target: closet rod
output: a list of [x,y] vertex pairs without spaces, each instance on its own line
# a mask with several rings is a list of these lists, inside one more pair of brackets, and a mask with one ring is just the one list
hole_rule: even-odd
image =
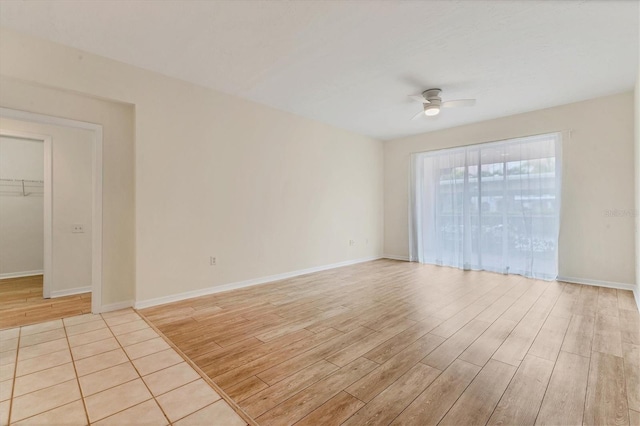
[[35,183],[39,183],[44,184],[44,181],[42,180],[38,180],[18,179],[14,179],[4,178],[0,178],[0,181],[7,182],[16,182]]

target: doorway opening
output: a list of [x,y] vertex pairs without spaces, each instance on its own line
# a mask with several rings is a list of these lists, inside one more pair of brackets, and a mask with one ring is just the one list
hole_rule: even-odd
[[[19,162],[13,161],[13,166],[3,166],[0,174],[0,212],[13,209],[13,219],[0,218],[0,232],[7,230],[14,233],[12,242],[15,249],[15,242],[35,244],[40,240],[40,270],[16,262],[20,251],[27,252],[29,247],[19,247],[9,254],[0,244],[0,279],[22,280],[24,285],[36,291],[39,279],[43,293],[37,295],[48,300],[61,317],[90,312],[97,313],[101,312],[102,275],[102,126],[95,124],[4,108],[0,108],[1,140],[8,148],[0,153],[5,157],[0,164],[9,164],[11,148],[19,147],[37,152],[34,147],[40,146],[41,175],[21,176],[16,167]],[[16,213],[16,204],[37,206],[39,199],[41,237],[37,238],[38,226],[34,226],[33,219]],[[36,321],[25,319],[26,323],[46,320],[41,306],[35,305],[25,312],[25,316],[37,317]],[[0,324],[1,328],[20,324]],[[32,263],[37,266],[37,261],[31,253]],[[36,294],[30,294],[35,303]],[[37,208],[32,211],[37,216]]]

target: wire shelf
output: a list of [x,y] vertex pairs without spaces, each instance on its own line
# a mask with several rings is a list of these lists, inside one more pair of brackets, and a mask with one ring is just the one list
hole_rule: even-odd
[[16,179],[0,178],[0,195],[7,196],[20,196],[24,197],[29,196],[44,196],[44,181],[40,180]]

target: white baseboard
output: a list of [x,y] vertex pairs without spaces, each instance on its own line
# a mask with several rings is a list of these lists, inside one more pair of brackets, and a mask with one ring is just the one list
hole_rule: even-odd
[[110,304],[106,305],[102,305],[100,313],[104,313],[128,308],[133,307],[135,301],[131,300],[127,300],[129,301],[124,301]]
[[24,271],[20,272],[6,273],[0,274],[0,279],[17,278],[33,276],[41,275],[45,274],[43,270],[34,270],[32,271]]
[[387,259],[403,261],[409,261],[409,256],[400,256],[396,255],[384,254],[382,257]]
[[560,276],[555,280],[566,282],[585,285],[595,286],[618,289],[632,291],[636,302],[636,307],[640,310],[640,291],[637,286],[631,284],[625,283],[613,282],[598,280],[594,280],[581,278],[565,277]]
[[133,304],[136,309],[141,309],[164,304],[202,296],[247,287],[264,284],[280,280],[307,274],[351,265],[376,260],[382,258],[382,256],[375,256],[371,257],[357,259],[326,265],[315,267],[274,275],[211,287],[177,294],[173,295],[138,301]]
[[87,286],[85,287],[79,287],[68,289],[55,291],[51,291],[51,298],[56,298],[61,297],[78,294],[85,293],[89,293],[93,290],[91,286]]
[[558,276],[555,280],[565,282],[595,286],[634,291],[636,288],[636,286],[631,284],[598,280],[594,280],[590,279],[569,277]]

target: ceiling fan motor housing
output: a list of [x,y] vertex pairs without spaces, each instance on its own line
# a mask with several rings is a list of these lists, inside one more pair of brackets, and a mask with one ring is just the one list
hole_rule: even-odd
[[440,94],[442,90],[437,88],[435,89],[429,89],[422,92],[423,97],[432,104],[440,104],[442,101]]

